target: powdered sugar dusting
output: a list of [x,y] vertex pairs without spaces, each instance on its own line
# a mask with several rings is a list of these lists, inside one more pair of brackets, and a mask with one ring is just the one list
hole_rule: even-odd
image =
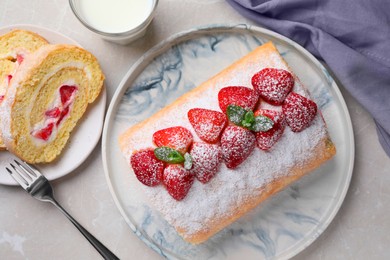
[[[318,112],[311,125],[302,132],[294,133],[288,126],[281,137],[270,150],[265,151],[255,148],[248,158],[235,169],[228,169],[224,163],[220,164],[218,173],[205,185],[195,180],[185,199],[179,202],[172,198],[162,185],[152,188],[141,185],[153,204],[162,214],[169,223],[186,231],[184,236],[190,236],[206,228],[213,220],[227,217],[247,199],[260,194],[263,187],[277,178],[288,175],[291,167],[304,163],[322,139],[327,135],[324,123]],[[137,127],[121,145],[124,154],[128,159],[133,151],[153,145],[151,137],[154,132],[163,128],[178,125],[185,127],[193,133],[194,142],[200,142],[187,118],[187,112],[192,108],[202,108],[220,111],[218,103],[218,91],[227,86],[251,86],[251,77],[261,69],[269,67],[284,69],[290,71],[278,53],[272,52],[262,52],[260,56],[254,55],[245,57],[240,64],[227,68],[224,75],[218,75],[199,87],[200,91],[195,90],[179,98],[177,105],[169,107],[162,114],[158,114]],[[293,73],[295,81],[293,91],[307,97],[307,92]],[[280,111],[281,107],[275,107],[265,102],[261,102],[259,107]]]
[[154,186],[160,184],[164,168],[164,163],[156,158],[152,149],[146,149],[133,154],[130,159],[130,163],[138,180],[144,184],[148,186]]
[[287,123],[295,133],[303,130],[308,126],[309,126],[311,122],[314,118],[317,112],[317,105],[313,101],[293,92],[288,95],[282,107],[283,113],[285,114]]
[[154,133],[152,137],[153,141],[156,145],[160,147],[162,146],[166,146],[177,150],[183,154],[187,151],[193,140],[193,137],[191,133],[187,128],[179,126],[173,126],[175,127],[170,127],[159,130]]
[[258,95],[253,89],[241,86],[227,86],[222,88],[218,94],[218,99],[220,108],[222,112],[226,113],[227,107],[230,105],[236,105],[241,107],[247,110],[253,110],[258,100]]
[[252,78],[252,85],[264,99],[272,104],[278,105],[282,104],[282,103],[292,88],[294,84],[294,80],[292,76],[288,71],[281,69],[270,68],[266,68],[256,73]]
[[297,134],[286,128],[285,133],[269,152],[265,152],[256,148],[248,158],[241,165],[234,169],[227,168],[225,164],[221,164],[219,172],[206,184],[195,181],[184,200],[178,203],[165,191],[164,187],[159,186],[152,189],[145,187],[145,191],[150,197],[156,208],[162,212],[168,222],[184,229],[191,235],[203,229],[207,222],[211,221],[217,216],[227,216],[231,209],[237,208],[245,198],[260,195],[260,187],[264,187],[268,183],[276,178],[289,174],[288,169],[298,163],[304,163],[307,155],[325,134],[325,130],[318,127],[323,124],[321,117],[317,116],[313,123],[313,125],[304,131]]
[[189,110],[188,114],[188,118],[191,123],[194,130],[199,137],[206,142],[213,143],[217,142],[222,131],[226,124],[227,120],[226,116],[222,112],[205,109],[196,108]]
[[222,135],[221,140],[221,144],[222,154],[224,158],[226,164],[228,168],[235,168],[245,160],[250,154],[253,150],[255,146],[255,135],[250,131],[244,128],[238,126],[230,125],[225,130]]
[[181,166],[182,165],[173,164],[168,166],[164,169],[163,176],[163,181],[166,188],[168,192],[175,200],[179,201],[185,198],[192,185],[194,181],[194,177],[192,173]]
[[260,109],[255,112],[255,115],[263,115],[269,117],[274,123],[273,127],[268,131],[264,132],[258,132],[254,135],[256,135],[256,139],[257,145],[260,149],[267,150],[271,148],[280,138],[283,134],[286,126],[286,122],[285,117],[283,113],[279,111],[264,109]]
[[191,154],[193,161],[193,167],[191,171],[196,177],[200,181],[203,183],[207,183],[217,172],[219,170],[219,166],[222,160],[222,156],[221,149],[219,145],[211,144],[197,142],[192,145],[190,154]]

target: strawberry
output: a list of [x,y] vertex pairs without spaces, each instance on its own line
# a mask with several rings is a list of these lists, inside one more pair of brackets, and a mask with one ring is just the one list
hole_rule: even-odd
[[217,142],[222,131],[226,124],[227,120],[226,115],[220,112],[207,109],[197,108],[193,108],[188,111],[188,118],[195,131],[199,138],[206,142],[213,143]]
[[10,74],[8,75],[7,76],[7,82],[9,86],[11,79],[12,81],[13,76]]
[[77,92],[77,88],[76,86],[64,85],[60,87],[60,93],[61,101],[64,106],[68,103],[71,98],[71,97],[76,90]]
[[50,118],[56,118],[60,116],[61,112],[59,108],[58,107],[54,107],[53,109],[48,110],[45,112],[45,116],[49,117]]
[[68,115],[70,108],[69,110],[69,106],[66,106],[64,110],[61,111],[57,122],[56,123],[56,124],[58,127],[66,115]]
[[283,113],[278,111],[265,109],[260,109],[256,111],[254,115],[257,116],[261,115],[269,118],[274,122],[273,126],[270,130],[263,132],[259,132],[255,133],[256,137],[256,142],[258,147],[263,150],[267,150],[269,149],[279,140],[283,133],[286,125],[286,122],[285,117]]
[[132,155],[130,159],[130,163],[136,176],[139,181],[145,185],[150,186],[156,186],[161,182],[164,168],[164,163],[156,158],[152,149],[145,150],[141,150],[136,152]]
[[17,63],[20,64],[23,62],[24,58],[24,56],[20,54],[17,54],[16,59]]
[[281,105],[288,94],[294,86],[294,79],[290,72],[282,69],[269,68],[265,68],[255,74],[252,78],[252,84],[254,88],[264,100],[274,105]]
[[0,95],[0,103],[3,101],[5,96],[4,95]]
[[163,175],[163,182],[169,194],[175,199],[179,201],[183,199],[186,196],[192,185],[194,180],[194,175],[189,171],[185,169],[181,165],[177,164],[172,164],[167,166],[164,170]]
[[178,151],[183,154],[187,151],[192,143],[193,139],[191,132],[187,129],[183,127],[179,126],[174,126],[176,127],[171,127],[167,128],[157,131],[153,134],[153,141],[157,147],[169,147],[174,149]]
[[192,158],[192,167],[191,171],[199,181],[203,183],[207,183],[217,172],[220,164],[222,160],[222,155],[220,146],[215,144],[202,143],[198,142],[194,142],[191,149],[190,154]]
[[315,102],[301,95],[294,92],[291,92],[287,97],[284,102],[282,106],[282,110],[286,118],[287,123],[290,127],[293,132],[299,132],[308,127],[311,123],[315,117],[317,112],[317,106]]
[[235,168],[239,165],[250,155],[253,150],[255,146],[256,139],[254,134],[249,130],[242,127],[231,125],[226,128],[222,134],[221,139],[221,144],[222,154],[226,164],[228,168]]
[[227,113],[227,107],[230,105],[234,105],[239,106],[247,110],[253,110],[259,98],[257,93],[252,89],[246,87],[238,86],[230,86],[222,88],[219,92],[218,97],[219,105],[223,113]]
[[54,123],[50,123],[45,127],[43,128],[32,132],[31,134],[35,137],[42,140],[47,141],[50,137],[52,133],[54,127]]

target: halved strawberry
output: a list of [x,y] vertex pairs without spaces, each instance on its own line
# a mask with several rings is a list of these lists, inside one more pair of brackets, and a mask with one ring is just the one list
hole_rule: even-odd
[[183,127],[179,126],[174,126],[176,127],[171,127],[156,131],[153,135],[153,142],[154,142],[156,146],[160,147],[164,146],[172,148],[178,151],[183,154],[188,151],[189,148],[192,143],[193,139],[191,132],[187,129]]
[[136,176],[139,181],[145,185],[150,186],[156,186],[161,182],[164,168],[164,163],[156,158],[152,149],[145,150],[141,150],[136,152],[132,155],[130,159],[130,163]]
[[270,68],[265,68],[255,74],[252,78],[252,84],[254,88],[264,100],[274,105],[281,105],[288,94],[294,86],[294,79],[290,72],[282,69]]
[[269,149],[279,140],[283,133],[286,126],[286,122],[285,117],[283,113],[279,111],[264,109],[260,109],[256,111],[254,115],[257,116],[261,115],[265,116],[269,118],[274,122],[273,126],[270,130],[263,132],[259,132],[255,133],[256,137],[256,142],[258,147],[263,150],[267,150]]
[[226,116],[222,113],[217,111],[207,109],[197,108],[193,108],[188,111],[188,118],[194,129],[199,138],[206,142],[213,143],[217,142],[222,131],[226,124],[227,120]]
[[311,123],[315,117],[317,112],[317,106],[315,102],[301,95],[294,92],[291,92],[287,97],[282,105],[282,109],[284,114],[286,118],[287,123],[290,127],[293,132],[299,132],[308,127]]
[[256,139],[254,134],[249,130],[242,127],[231,125],[226,128],[222,134],[221,139],[221,144],[222,154],[226,164],[227,168],[235,168],[239,165],[250,155],[253,150],[255,146]]
[[220,146],[215,144],[202,143],[198,142],[194,142],[191,149],[190,154],[192,158],[192,169],[190,170],[200,182],[206,183],[217,173],[220,164],[222,160],[222,154]]
[[77,91],[77,87],[76,86],[64,85],[60,87],[60,93],[61,101],[63,105],[66,105],[67,103],[70,99],[73,94],[73,93]]
[[169,194],[175,199],[179,201],[183,199],[186,196],[192,185],[194,180],[194,175],[189,171],[185,169],[181,165],[177,164],[171,164],[166,167],[163,173],[163,182]]
[[227,113],[227,107],[230,105],[234,105],[239,106],[247,110],[253,110],[259,98],[258,94],[252,89],[246,87],[238,86],[229,86],[223,88],[219,91],[218,96],[219,105],[223,113]]

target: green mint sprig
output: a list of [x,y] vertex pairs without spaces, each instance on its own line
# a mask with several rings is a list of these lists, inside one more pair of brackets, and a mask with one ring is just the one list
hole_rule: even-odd
[[184,163],[184,168],[188,170],[192,169],[193,162],[192,157],[189,153],[185,153],[184,156],[181,153],[174,149],[169,147],[159,147],[154,149],[154,153],[157,158],[162,161],[173,164],[177,164]]
[[255,117],[253,111],[248,111],[241,107],[236,105],[229,105],[227,108],[227,115],[229,120],[236,125],[244,127],[252,131],[257,132],[265,132],[269,130],[273,127],[274,123],[270,118],[262,115],[256,116]]
[[154,153],[157,158],[162,161],[175,164],[184,162],[184,158],[182,154],[176,150],[172,148],[168,147],[157,147],[159,148],[155,148]]

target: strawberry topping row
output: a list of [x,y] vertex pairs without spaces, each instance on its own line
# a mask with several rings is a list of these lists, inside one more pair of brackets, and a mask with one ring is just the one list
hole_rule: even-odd
[[[163,184],[170,195],[177,200],[184,199],[191,187],[195,179],[204,184],[210,181],[218,171],[221,163],[225,163],[228,168],[233,169],[237,167],[247,159],[256,146],[262,150],[269,150],[281,137],[287,125],[294,132],[299,132],[310,126],[317,113],[317,106],[315,102],[293,91],[294,79],[290,72],[281,69],[267,68],[256,73],[252,78],[253,89],[242,86],[228,86],[221,89],[218,94],[218,102],[221,112],[203,108],[192,108],[187,113],[188,119],[195,133],[204,142],[194,142],[192,134],[189,130],[181,126],[170,127],[156,131],[152,137],[153,143],[158,147],[135,151],[130,159],[130,163],[138,180],[145,185],[152,186]],[[259,102],[267,102],[274,106],[281,106],[280,110],[257,109]]]

